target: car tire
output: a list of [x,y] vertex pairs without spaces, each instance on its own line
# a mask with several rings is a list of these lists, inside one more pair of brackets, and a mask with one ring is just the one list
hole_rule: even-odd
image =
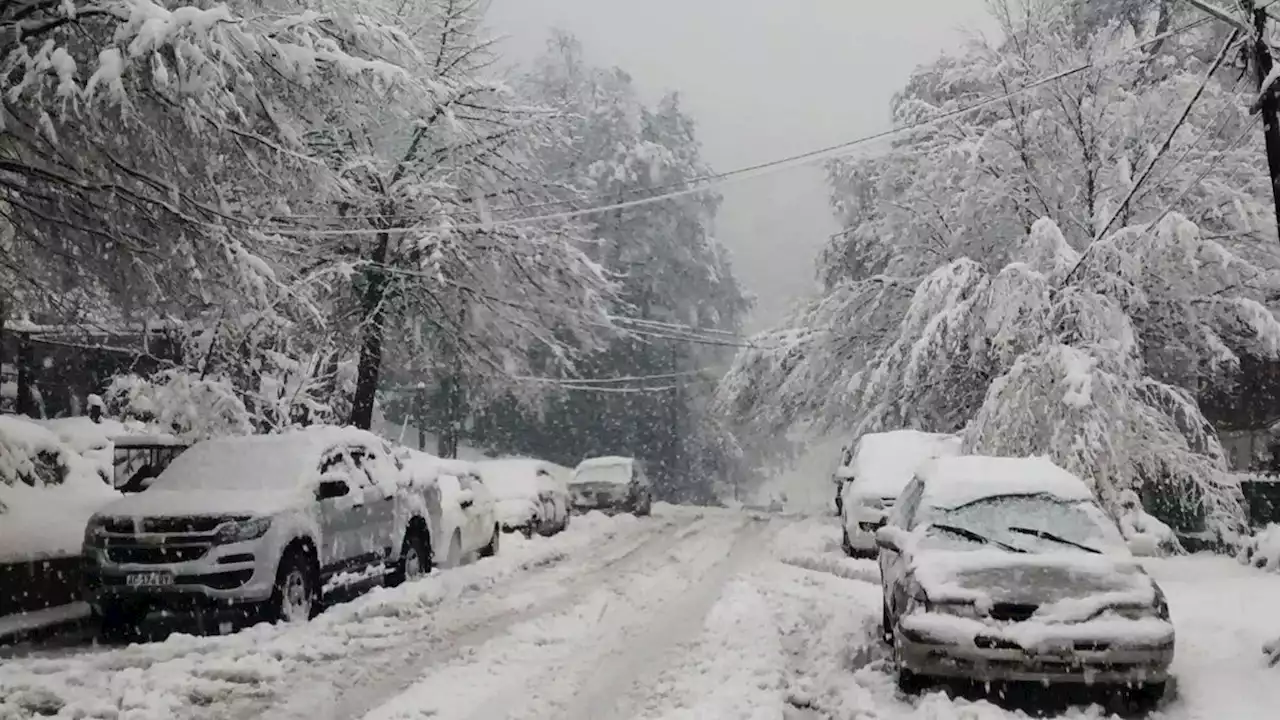
[[431,573],[433,560],[429,540],[421,530],[414,528],[409,528],[406,532],[399,558],[393,567],[387,582],[393,588]]
[[101,641],[109,643],[118,643],[133,639],[139,635],[146,613],[125,603],[115,602],[104,602],[93,614],[97,624],[97,635]]
[[267,611],[270,621],[281,623],[303,622],[312,618],[320,612],[320,597],[314,561],[307,553],[297,548],[289,548],[281,560]]
[[479,556],[482,558],[495,557],[498,553],[500,548],[501,528],[499,525],[495,525],[493,533],[490,542],[479,551]]
[[903,695],[910,696],[915,696],[920,694],[929,687],[928,678],[905,668],[899,667],[897,674],[897,685],[899,690]]
[[1124,710],[1134,715],[1145,716],[1156,710],[1160,704],[1165,694],[1166,688],[1166,682],[1159,682],[1145,684],[1123,691]]

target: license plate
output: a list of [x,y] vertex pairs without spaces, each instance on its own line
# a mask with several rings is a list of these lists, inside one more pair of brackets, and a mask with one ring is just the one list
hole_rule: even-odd
[[126,577],[126,584],[130,587],[147,587],[168,586],[174,584],[174,577],[172,574],[163,572],[150,572],[146,573],[137,573],[131,574]]

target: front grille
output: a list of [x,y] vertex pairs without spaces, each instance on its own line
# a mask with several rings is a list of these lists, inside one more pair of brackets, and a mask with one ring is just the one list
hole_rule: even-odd
[[111,517],[104,520],[104,527],[107,532],[118,534],[133,534],[135,530],[135,525],[133,519],[129,518]]
[[1008,603],[995,603],[992,608],[989,616],[995,620],[1021,622],[1030,619],[1039,606],[1032,604]]
[[193,516],[189,517],[165,517],[143,518],[141,531],[145,533],[209,533],[225,522],[245,520],[249,517],[205,516]]
[[109,545],[106,550],[107,557],[112,563],[127,564],[164,564],[190,561],[204,556],[210,549],[210,545],[157,545],[153,546],[131,545]]
[[974,638],[974,642],[975,646],[981,649],[991,649],[1022,650],[1021,646],[1016,643],[1009,640],[983,635],[979,635]]

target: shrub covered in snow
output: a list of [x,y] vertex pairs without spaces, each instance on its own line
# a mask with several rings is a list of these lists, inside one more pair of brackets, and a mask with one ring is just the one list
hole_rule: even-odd
[[1242,542],[1237,556],[1240,562],[1259,568],[1276,572],[1280,572],[1280,524],[1271,524]]
[[104,394],[108,412],[114,416],[154,424],[166,432],[188,439],[198,439],[249,434],[253,431],[251,416],[244,403],[236,394],[230,383],[220,378],[204,378],[197,374],[175,369],[160,372],[148,379],[133,375],[117,376]]
[[97,510],[120,495],[99,477],[95,464],[79,455],[49,430],[22,417],[0,415],[0,562],[78,554],[87,518]]

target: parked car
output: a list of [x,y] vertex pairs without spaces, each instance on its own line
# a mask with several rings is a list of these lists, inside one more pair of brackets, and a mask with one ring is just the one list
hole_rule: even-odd
[[221,439],[197,443],[173,460],[148,489],[109,504],[91,517],[84,532],[85,594],[106,635],[130,631],[154,609],[197,614],[205,618],[259,616],[285,621],[304,621],[316,613],[325,594],[349,590],[351,584],[372,580],[395,584],[427,573],[431,563],[425,498],[407,480],[385,442],[370,433],[353,429],[318,427],[278,435]]
[[493,494],[497,518],[504,531],[511,532],[519,531],[530,537],[535,533],[550,536],[563,530],[569,525],[569,498],[567,488],[557,466],[541,460],[522,458],[510,458],[478,462],[482,480]]
[[1025,681],[1118,689],[1139,709],[1149,709],[1162,697],[1174,652],[1175,636],[1164,594],[1129,551],[1114,522],[1097,506],[1086,483],[1044,458],[949,457],[935,460],[915,475],[877,536],[884,602],[884,630],[903,691],[914,692],[939,679],[957,679],[982,682]]
[[574,471],[568,487],[573,509],[580,512],[599,510],[607,513],[624,512],[640,516],[651,515],[652,499],[651,484],[640,461],[626,457],[607,456],[587,459],[580,463]]
[[955,455],[960,452],[960,439],[954,435],[926,433],[912,430],[900,430],[862,435],[850,448],[836,476],[842,479],[839,502],[842,531],[842,549],[851,557],[876,557],[875,532],[883,523],[899,495],[919,467],[937,457]]
[[492,494],[479,478],[480,470],[476,464],[459,460],[445,459],[414,450],[403,449],[397,454],[415,486],[423,488],[427,502],[427,516],[432,557],[440,560],[443,567],[455,567],[471,556],[488,557],[498,554],[502,531],[495,517],[495,502]]

